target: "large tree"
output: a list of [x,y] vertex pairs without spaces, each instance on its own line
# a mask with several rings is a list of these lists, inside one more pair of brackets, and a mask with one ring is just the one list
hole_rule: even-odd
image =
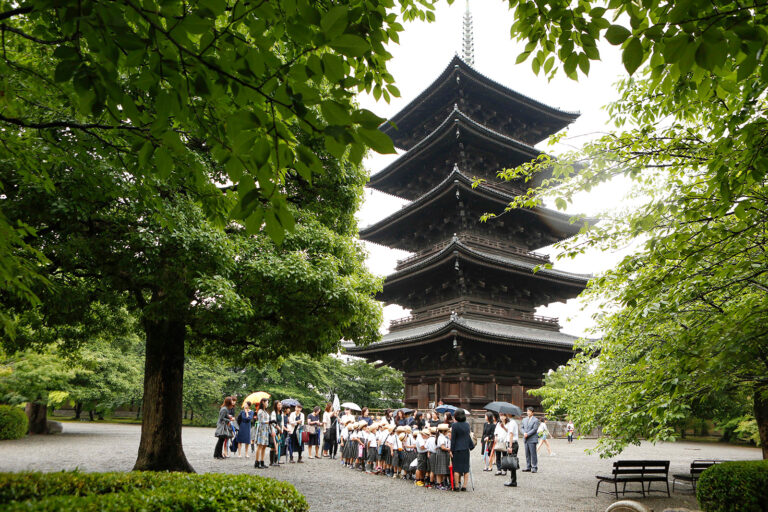
[[634,241],[640,249],[612,271],[592,282],[590,296],[604,306],[598,316],[602,340],[584,346],[585,352],[550,380],[543,392],[546,404],[559,406],[588,425],[601,424],[612,437],[601,444],[609,454],[644,436],[654,439],[672,438],[674,422],[712,403],[750,399],[762,441],[764,457],[768,457],[768,263],[765,253],[768,187],[768,116],[766,98],[768,71],[765,48],[768,41],[768,4],[732,1],[647,1],[613,0],[609,2],[547,0],[542,2],[509,0],[517,18],[511,32],[528,43],[519,61],[530,58],[534,71],[553,74],[560,68],[572,79],[589,72],[589,61],[599,59],[598,39],[621,46],[623,63],[630,77],[619,83],[621,98],[609,108],[617,130],[554,162],[546,159],[503,174],[507,178],[544,170],[552,176],[511,207],[536,204],[548,193],[564,209],[575,193],[591,190],[620,175],[632,182],[639,207],[623,216],[607,216],[582,237],[564,244],[565,255],[575,255],[587,248],[616,248]]
[[[0,0],[0,139],[6,164],[14,167],[16,173],[50,187],[49,166],[68,165],[73,157],[108,161],[134,179],[150,185],[180,171],[174,163],[185,161],[183,172],[198,181],[209,180],[208,170],[194,155],[203,148],[233,184],[237,200],[230,203],[228,213],[245,220],[252,233],[263,223],[271,237],[278,242],[294,220],[283,189],[286,173],[297,172],[306,179],[324,172],[321,163],[296,133],[318,137],[329,153],[339,159],[346,151],[353,162],[360,163],[366,147],[393,153],[392,142],[376,129],[383,120],[353,104],[355,91],[366,90],[386,100],[399,94],[386,67],[390,54],[383,48],[404,30],[398,19],[433,18],[430,0],[263,1],[237,0]],[[45,257],[29,241],[35,229],[9,217],[0,203],[0,288],[34,305],[38,302],[32,290],[44,280],[35,270]],[[0,310],[0,327],[13,334],[13,318]],[[0,194],[9,183],[0,181]]]

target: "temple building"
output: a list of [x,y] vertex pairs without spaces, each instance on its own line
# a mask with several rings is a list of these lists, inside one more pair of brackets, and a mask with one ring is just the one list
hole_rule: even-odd
[[[575,337],[561,332],[558,319],[535,315],[536,307],[573,298],[584,289],[590,276],[536,267],[549,262],[549,257],[534,251],[575,235],[581,226],[572,224],[569,216],[546,208],[516,209],[483,223],[479,219],[486,212],[500,212],[531,184],[497,180],[496,172],[532,160],[541,153],[532,146],[573,122],[579,115],[547,106],[488,79],[472,67],[471,16],[465,15],[464,58],[454,57],[436,80],[381,128],[405,154],[370,178],[370,188],[411,201],[399,211],[360,231],[360,239],[414,253],[398,263],[395,272],[387,277],[379,299],[411,310],[411,316],[393,322],[381,341],[368,346],[347,348],[350,354],[393,366],[404,373],[406,407],[423,408],[439,399],[467,409],[480,408],[489,401],[504,400],[523,406],[539,404],[525,392],[541,385],[543,373],[566,362],[572,356]],[[475,177],[488,180],[474,188]]]

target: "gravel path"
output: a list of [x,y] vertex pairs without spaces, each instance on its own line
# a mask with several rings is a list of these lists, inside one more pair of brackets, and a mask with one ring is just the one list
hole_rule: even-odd
[[[253,459],[235,458],[219,461],[212,458],[214,444],[213,429],[185,427],[183,433],[185,453],[197,472],[246,473],[272,477],[290,482],[307,497],[313,512],[338,511],[342,505],[352,505],[357,510],[389,510],[417,509],[423,511],[465,510],[496,509],[504,505],[527,511],[602,511],[615,500],[609,495],[594,496],[596,474],[609,472],[611,461],[585,454],[584,450],[594,446],[595,440],[577,440],[571,445],[560,439],[552,440],[555,456],[540,455],[538,474],[518,473],[518,488],[503,487],[506,478],[482,471],[479,449],[472,452],[475,492],[457,493],[418,488],[411,483],[367,475],[341,467],[338,461],[324,459],[260,470],[253,469]],[[132,468],[138,448],[140,427],[136,425],[65,423],[63,434],[0,442],[0,471],[50,471],[79,469],[83,471],[127,471]],[[762,453],[757,449],[717,444],[680,442],[627,448],[620,458],[668,459],[672,461],[670,473],[687,471],[690,461],[696,458],[759,459]],[[690,491],[676,491],[671,498],[659,494],[641,501],[658,512],[669,506],[696,508],[696,501]]]

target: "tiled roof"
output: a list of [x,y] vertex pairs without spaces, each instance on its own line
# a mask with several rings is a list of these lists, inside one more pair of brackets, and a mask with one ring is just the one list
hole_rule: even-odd
[[572,349],[574,344],[578,337],[557,331],[536,328],[512,323],[508,323],[458,316],[454,318],[395,331],[385,334],[380,341],[364,347],[350,347],[346,349],[351,353],[383,350],[418,341],[422,341],[436,335],[454,330],[462,332],[514,343],[555,346],[561,348]]

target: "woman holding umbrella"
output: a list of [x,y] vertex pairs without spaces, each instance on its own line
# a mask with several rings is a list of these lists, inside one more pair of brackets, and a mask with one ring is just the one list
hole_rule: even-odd
[[268,403],[268,398],[262,398],[259,403],[257,415],[256,444],[256,452],[255,456],[256,460],[254,466],[256,468],[266,469],[267,467],[264,462],[265,451],[270,441],[270,416],[267,411]]

